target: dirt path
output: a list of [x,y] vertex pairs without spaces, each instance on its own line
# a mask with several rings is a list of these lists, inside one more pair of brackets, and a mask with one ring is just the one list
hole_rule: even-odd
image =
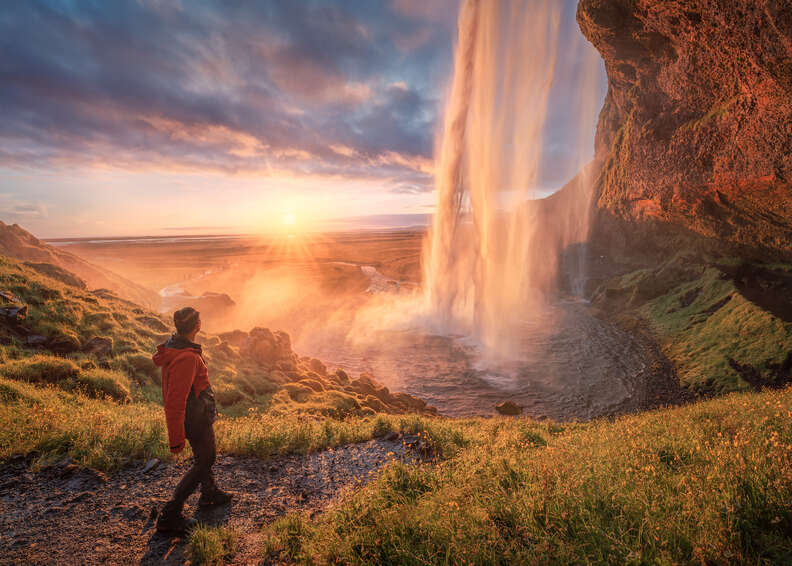
[[[89,469],[82,469],[65,462],[35,473],[29,471],[29,461],[20,458],[4,464],[0,473],[0,564],[126,565],[131,564],[181,564],[186,560],[184,540],[161,536],[154,530],[155,512],[168,497],[186,468],[186,462],[175,465],[161,463],[150,469],[140,462],[108,477]],[[219,456],[215,468],[218,484],[237,493],[237,499],[230,505],[208,511],[197,510],[197,494],[189,500],[185,513],[206,524],[226,524],[240,534],[240,546],[232,564],[258,563],[261,526],[288,512],[298,510],[315,514],[343,495],[344,491],[367,482],[377,470],[393,459],[412,458],[401,439],[379,439],[307,455],[280,456],[265,460],[247,457]]]

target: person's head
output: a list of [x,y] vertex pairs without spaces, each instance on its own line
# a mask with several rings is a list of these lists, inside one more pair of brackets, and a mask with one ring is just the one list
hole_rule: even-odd
[[173,316],[176,329],[179,335],[187,337],[193,337],[197,334],[201,327],[200,313],[192,307],[185,307],[176,311]]

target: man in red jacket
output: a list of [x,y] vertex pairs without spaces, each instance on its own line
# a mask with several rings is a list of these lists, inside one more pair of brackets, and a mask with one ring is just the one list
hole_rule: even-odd
[[211,469],[216,457],[216,449],[213,425],[216,415],[215,403],[200,345],[194,342],[201,325],[199,312],[189,306],[174,312],[174,321],[177,332],[164,344],[159,345],[153,357],[154,363],[161,368],[163,398],[170,449],[176,455],[185,448],[185,439],[189,441],[194,455],[194,463],[177,486],[172,499],[165,505],[157,520],[157,529],[162,532],[184,533],[196,524],[195,520],[185,518],[182,513],[185,501],[201,484],[200,507],[229,503],[232,495],[217,488]]

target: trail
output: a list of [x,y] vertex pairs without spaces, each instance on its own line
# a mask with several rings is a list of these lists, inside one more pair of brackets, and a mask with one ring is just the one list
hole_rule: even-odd
[[[143,463],[134,464],[106,477],[95,471],[64,463],[35,472],[29,472],[29,459],[18,458],[5,464],[0,472],[0,564],[126,565],[133,564],[182,564],[186,560],[184,539],[162,536],[156,532],[153,510],[162,506],[185,471],[188,463],[171,464],[161,463],[147,472]],[[342,498],[345,492],[368,482],[378,470],[394,459],[411,459],[411,453],[401,439],[378,439],[306,455],[279,456],[264,460],[252,457],[219,456],[214,469],[219,485],[238,494],[233,504],[206,511],[197,509],[197,493],[189,501],[184,513],[205,524],[229,526],[239,533],[239,549],[232,559],[231,564],[254,564],[260,555],[261,527],[290,511],[303,511],[315,515]]]

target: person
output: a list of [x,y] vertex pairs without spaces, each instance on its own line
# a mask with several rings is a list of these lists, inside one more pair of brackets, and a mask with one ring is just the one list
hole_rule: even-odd
[[165,504],[157,520],[157,530],[161,532],[184,534],[196,525],[196,520],[184,518],[183,509],[186,500],[200,485],[201,493],[198,503],[200,507],[204,507],[229,503],[233,495],[221,490],[216,486],[212,470],[216,455],[216,449],[213,425],[217,413],[214,399],[200,345],[194,342],[201,327],[200,313],[191,307],[185,307],[175,312],[173,317],[176,331],[168,341],[159,345],[152,359],[161,368],[163,398],[170,451],[176,455],[185,448],[185,438],[190,444],[194,457],[192,465],[176,487],[172,499]]

